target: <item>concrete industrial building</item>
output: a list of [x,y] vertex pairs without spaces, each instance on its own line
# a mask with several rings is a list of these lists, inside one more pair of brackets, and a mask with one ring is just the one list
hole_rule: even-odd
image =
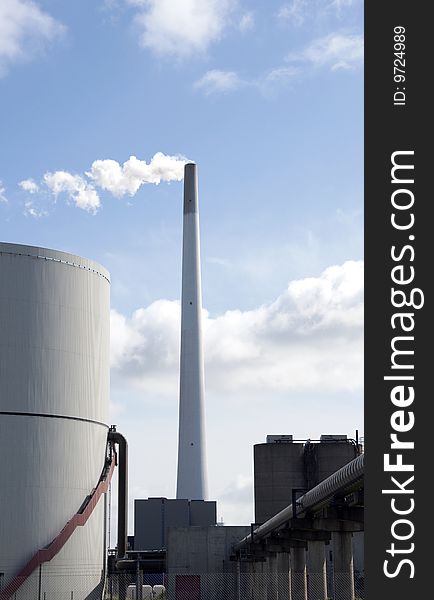
[[[251,533],[234,545],[234,559],[248,574],[244,589],[245,597],[259,600],[265,597],[275,600],[326,600],[354,600],[358,597],[364,597],[363,578],[354,575],[353,533],[363,531],[364,525],[363,499],[364,479],[364,454],[360,455],[300,497],[262,525],[252,528]],[[332,565],[326,563],[326,550],[333,555]]]
[[[263,525],[253,524],[249,527],[186,527],[170,528],[167,535],[166,580],[170,600],[183,597],[211,600],[264,600],[327,600],[330,596],[337,600],[356,600],[356,587],[361,594],[363,587],[363,536],[363,512],[363,457],[359,443],[344,436],[322,436],[319,441],[295,442],[292,436],[267,436],[267,443],[255,446],[255,511],[266,518]],[[277,502],[279,507],[273,512]]]
[[[255,446],[255,514],[266,519],[254,525],[250,534],[234,545],[235,557],[241,569],[249,574],[244,593],[255,600],[265,597],[275,600],[282,598],[293,600],[327,600],[330,596],[337,600],[355,600],[356,585],[363,594],[363,476],[364,472],[362,448],[356,440],[349,440],[344,436],[323,436],[316,442],[295,443],[291,436],[268,436],[267,443]],[[355,558],[361,562],[355,565]]]
[[216,508],[216,501],[184,500],[161,498],[150,498],[148,499],[136,499],[134,505],[134,551],[166,549],[167,545],[167,535],[171,528],[180,528],[215,526],[217,521]]
[[[255,523],[264,523],[293,502],[294,498],[311,489],[358,456],[361,451],[361,447],[356,440],[348,439],[347,435],[322,435],[316,444],[313,440],[295,442],[292,435],[268,435],[265,444],[254,445],[254,486],[255,508]],[[352,535],[352,546],[354,569],[357,574],[364,575],[364,534],[360,531],[354,531]],[[329,573],[333,563],[333,543],[328,543],[325,555]],[[297,490],[294,497],[293,490]],[[306,560],[310,560],[309,553]]]
[[100,264],[56,250],[0,243],[0,446],[2,455],[0,466],[0,600],[26,600],[34,597],[61,600],[101,600],[106,574],[106,493],[117,455],[114,445],[119,444],[118,551],[111,554],[110,573],[117,575],[117,598],[126,599],[127,585],[146,576],[161,575],[153,583],[167,586],[167,599],[212,600],[326,600],[332,593],[334,600],[355,600],[354,568],[361,553],[354,536],[363,535],[363,457],[358,442],[341,435],[321,436],[320,440],[299,441],[288,435],[269,435],[266,443],[254,446],[255,523],[250,526],[217,526],[216,502],[208,501],[204,423],[204,396],[198,213],[196,165],[185,166],[179,441],[177,499],[157,498],[135,500],[134,551],[126,552],[127,498],[127,451],[125,439],[107,423],[109,379],[109,275]]
[[212,527],[173,528],[168,531],[166,581],[170,598],[188,598],[194,600],[200,598],[212,600],[237,600],[237,564],[231,558],[233,545],[241,538],[248,534],[250,527],[242,526],[218,526]]
[[[219,527],[214,524],[200,523],[192,518],[194,500],[206,498],[206,469],[204,423],[203,353],[202,349],[200,263],[196,165],[189,164],[185,166],[184,197],[181,350],[177,501],[158,498],[137,501],[135,505],[135,551],[165,549],[165,579],[169,600],[180,598],[218,600],[262,599],[275,600],[326,600],[328,591],[333,590],[336,600],[354,600],[354,559],[353,536],[363,530],[360,494],[356,494],[354,500],[339,498],[341,481],[345,492],[360,488],[363,469],[359,463],[361,449],[357,441],[348,439],[346,435],[323,435],[320,440],[295,441],[291,435],[269,435],[265,444],[257,444],[254,448],[254,475],[255,523],[248,527]],[[298,503],[311,494],[323,494],[330,484],[336,492],[323,505],[311,504],[316,513],[302,513],[302,519],[297,519]],[[286,515],[275,534],[272,524],[282,512]],[[262,522],[267,530],[263,540],[258,527]],[[280,578],[281,587],[274,584]]]

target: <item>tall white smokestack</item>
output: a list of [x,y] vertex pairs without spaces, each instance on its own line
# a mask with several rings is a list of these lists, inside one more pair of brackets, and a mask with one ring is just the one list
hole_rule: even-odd
[[201,318],[202,302],[201,288],[199,223],[197,181],[197,169],[195,164],[189,162],[184,169],[184,198],[181,319],[180,391],[179,406],[179,431],[177,493],[177,499],[207,500],[207,483],[204,420],[204,371]]

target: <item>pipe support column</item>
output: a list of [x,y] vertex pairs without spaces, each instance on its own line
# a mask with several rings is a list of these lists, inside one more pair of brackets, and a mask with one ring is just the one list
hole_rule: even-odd
[[326,568],[325,545],[324,541],[308,541],[308,577],[309,581],[308,590],[308,600],[327,600],[327,579]]
[[307,583],[306,560],[306,549],[303,547],[295,547],[291,549],[291,594],[292,600],[308,600],[307,593]]
[[355,600],[354,573],[353,557],[352,538],[352,533],[346,532],[335,532],[332,534],[333,550],[333,571],[334,593],[334,600]]

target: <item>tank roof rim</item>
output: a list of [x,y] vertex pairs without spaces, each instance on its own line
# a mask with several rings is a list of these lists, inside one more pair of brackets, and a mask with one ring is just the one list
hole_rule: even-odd
[[21,255],[36,258],[51,260],[72,266],[75,266],[95,273],[103,277],[110,283],[110,273],[105,267],[96,261],[79,255],[60,250],[48,248],[41,246],[35,246],[31,245],[0,241],[0,254],[7,254],[19,256]]

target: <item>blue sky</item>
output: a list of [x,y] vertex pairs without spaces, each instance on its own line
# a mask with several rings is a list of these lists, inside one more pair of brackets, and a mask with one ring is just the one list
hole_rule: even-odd
[[[236,1],[232,0],[77,0],[68,3],[57,0],[2,0],[0,16],[0,237],[5,241],[53,247],[96,259],[110,270],[112,278],[113,335],[112,418],[130,437],[132,459],[132,496],[174,495],[176,465],[178,304],[180,290],[182,182],[162,167],[160,184],[142,182],[122,190],[118,179],[103,187],[100,179],[89,177],[94,161],[111,160],[123,164],[132,156],[148,163],[157,152],[169,156],[176,173],[185,158],[198,162],[201,218],[203,294],[209,348],[206,368],[208,448],[211,494],[220,500],[219,513],[229,522],[248,522],[251,518],[251,444],[262,441],[267,433],[293,433],[299,437],[335,432],[352,434],[356,427],[362,428],[361,302],[363,243],[363,4],[357,0]],[[157,439],[155,431],[165,431],[164,451],[157,466],[145,463]],[[275,357],[264,371],[255,369],[255,359]],[[226,434],[240,446],[235,459]],[[86,191],[83,202],[77,202],[77,185]],[[253,368],[260,379],[248,386]],[[61,181],[43,175],[61,173]],[[132,185],[124,171],[124,185]],[[103,163],[113,174],[114,164]],[[25,190],[20,182],[32,180]]]

